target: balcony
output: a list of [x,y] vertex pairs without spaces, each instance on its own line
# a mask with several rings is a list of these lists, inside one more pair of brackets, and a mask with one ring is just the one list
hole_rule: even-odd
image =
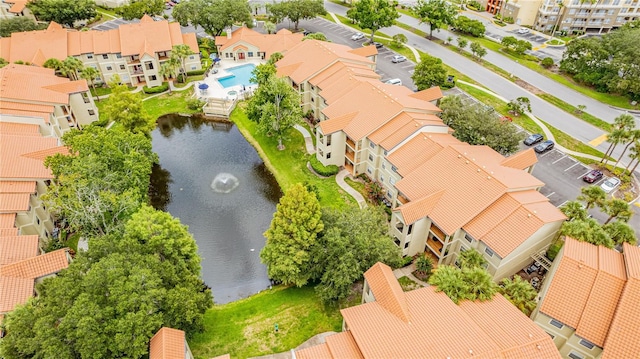
[[354,141],[351,139],[347,137],[346,142],[346,143],[351,149],[356,150],[356,146]]
[[345,154],[346,158],[348,158],[349,159],[351,163],[355,163],[354,156],[354,152],[348,151]]
[[398,202],[402,203],[400,204],[405,204],[411,201],[403,195],[404,194],[398,193],[397,198]]
[[427,246],[431,251],[434,254],[439,258],[441,257],[444,244],[436,239],[434,238],[428,238],[426,244],[427,242]]

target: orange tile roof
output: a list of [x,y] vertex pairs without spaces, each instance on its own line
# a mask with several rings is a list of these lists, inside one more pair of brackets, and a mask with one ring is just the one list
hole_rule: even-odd
[[36,193],[36,181],[0,181],[0,193]]
[[65,94],[70,94],[82,92],[89,90],[86,80],[79,80],[75,81],[71,81],[52,85],[44,86],[44,88]]
[[[54,106],[11,102],[12,101],[2,101],[0,104],[0,115],[9,115],[21,117],[32,117],[41,118],[44,123],[50,123],[50,118],[54,111]],[[38,132],[38,129],[35,131]]]
[[290,31],[285,29],[280,30],[274,34],[263,34],[243,26],[233,31],[231,39],[226,36],[217,36],[215,39],[216,46],[220,46],[220,52],[232,47],[235,49],[236,44],[242,46],[247,49],[246,44],[254,46],[258,48],[260,52],[265,52],[265,58],[269,58],[275,52],[285,53],[298,44],[302,42],[303,34],[299,33],[294,34]]
[[445,191],[443,190],[429,195],[415,201],[412,201],[397,208],[401,214],[403,219],[406,224],[413,224],[418,220],[425,217],[431,212],[441,199]]
[[9,264],[33,257],[38,256],[38,235],[26,235],[22,236],[6,236],[0,237],[0,266]]
[[390,150],[402,142],[410,138],[412,134],[423,130],[425,127],[430,126],[431,127],[423,132],[434,133],[434,126],[443,133],[447,133],[449,129],[440,118],[432,114],[427,114],[411,112],[402,112],[372,133],[367,137],[373,142],[380,145],[386,150]]
[[[379,302],[382,298],[376,295],[376,301],[341,310],[346,326],[353,337],[364,358],[422,358],[426,356],[430,358],[526,358],[534,357],[547,358],[561,358],[550,337],[514,306],[498,294],[491,301],[479,302],[464,302],[459,306],[453,303],[444,293],[436,292],[434,287],[426,287],[404,293],[411,322],[405,322],[384,308]],[[381,267],[384,271],[392,272],[388,268]]]
[[12,311],[16,305],[26,303],[29,298],[34,294],[34,280],[27,278],[6,277],[0,276],[0,288],[4,288],[0,292],[0,313],[6,313]]
[[[64,60],[67,56],[67,35],[68,31],[52,21],[46,30],[11,33],[10,39],[9,52],[3,55],[9,62],[13,63],[17,61],[27,61],[31,62],[35,59],[43,59],[55,58],[59,60]],[[45,61],[34,63],[40,67]],[[42,55],[35,56],[39,51]]]
[[[38,68],[33,66],[10,64],[0,69],[0,98],[21,101],[52,104],[69,104],[69,94],[73,92],[89,91],[85,80],[81,80],[72,82],[69,79],[55,76],[54,70]],[[46,70],[43,74],[42,70]]]
[[296,359],[332,359],[335,357],[331,353],[328,346],[324,343],[322,344],[316,345],[295,351]]
[[149,359],[185,359],[185,332],[174,328],[163,327],[151,338],[150,344]]
[[12,0],[8,1],[5,1],[6,3],[13,4],[9,9],[8,11],[12,13],[18,14],[22,12],[25,9],[26,5],[30,0]]
[[332,354],[334,358],[344,358],[357,359],[364,358],[362,354],[359,349],[355,340],[349,331],[339,333],[326,337],[326,344]]
[[67,268],[69,263],[69,248],[65,248],[54,251],[13,263],[0,267],[0,276],[36,279],[48,275],[57,273],[63,269]]
[[14,228],[0,228],[0,236],[4,236],[8,237],[13,236],[17,236],[18,234],[18,228],[12,227]]
[[14,227],[15,223],[16,215],[15,213],[0,213],[0,228],[10,228]]
[[319,124],[320,129],[324,135],[328,135],[339,131],[352,121],[358,114],[357,112],[351,112],[325,121],[321,121]]
[[395,166],[400,175],[405,176],[412,172],[421,165],[433,157],[449,144],[462,145],[466,145],[449,134],[444,134],[426,133],[424,134],[419,134],[404,143],[400,147],[394,148],[392,152],[387,156],[387,160]]
[[30,193],[2,193],[0,196],[0,212],[21,212],[29,210]]
[[[36,156],[44,151],[53,151],[58,154],[62,150],[57,143],[57,139],[29,135],[7,134],[0,132],[0,179],[51,179],[52,175],[50,170],[44,166],[42,156]],[[0,126],[0,131],[4,128]]]
[[368,45],[370,46],[365,46],[357,48],[354,49],[350,51],[351,53],[365,57],[373,56],[378,54],[377,48],[372,45]]
[[332,95],[344,85],[345,78],[351,78],[354,80],[361,78],[367,78],[378,79],[381,77],[368,66],[360,64],[346,63],[342,61],[337,61],[320,72],[310,77],[308,81],[311,85],[318,86],[322,91],[319,93],[330,102],[333,100]]
[[410,96],[426,101],[430,101],[429,102],[441,99],[443,96],[443,94],[439,86],[435,86],[415,93]]
[[411,319],[409,315],[406,299],[402,289],[389,266],[380,262],[378,262],[365,272],[364,276],[375,298],[377,303],[392,314],[403,321],[408,323]]
[[503,166],[510,167],[523,170],[537,163],[538,162],[537,157],[533,148],[529,148],[531,149],[524,150],[505,158],[501,163]]

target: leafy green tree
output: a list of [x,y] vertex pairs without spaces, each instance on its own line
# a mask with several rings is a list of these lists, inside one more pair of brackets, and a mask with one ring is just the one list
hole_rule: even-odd
[[507,105],[508,110],[517,116],[522,114],[526,111],[530,112],[531,111],[530,100],[526,97],[519,97],[513,100],[511,100]]
[[468,34],[475,37],[484,37],[486,29],[483,23],[478,20],[474,20],[464,16],[458,16],[455,20],[453,26],[455,26],[457,31]]
[[476,104],[469,106],[465,105],[459,97],[455,96],[448,96],[441,100],[439,106],[442,110],[441,116],[445,124],[455,130],[453,134],[456,138],[464,142],[476,145],[486,145],[498,152],[504,155],[516,152],[519,148],[519,143],[523,136],[517,132],[517,129],[508,122],[502,121],[496,117],[494,112],[481,105]]
[[265,84],[269,82],[273,77],[274,79],[277,71],[276,66],[269,62],[262,64],[257,65],[252,72],[252,76],[250,80],[252,83],[256,83],[260,86]]
[[388,27],[394,25],[396,19],[400,17],[399,13],[393,4],[387,0],[360,0],[354,4],[356,5],[347,11],[347,16],[363,29],[369,29],[371,32],[370,42],[374,43],[374,33],[381,28]]
[[326,37],[323,33],[317,32],[307,35],[302,38],[303,41],[307,40],[311,40],[328,41]]
[[603,212],[610,216],[608,218],[604,224],[608,224],[611,220],[616,219],[626,222],[630,219],[633,214],[630,205],[624,200],[613,197],[605,201],[601,208]]
[[393,35],[392,40],[393,38],[392,45],[398,48],[403,48],[405,43],[408,41],[407,37],[403,34],[395,34],[397,35]]
[[88,126],[83,131],[73,130],[64,134],[63,141],[69,149],[70,155],[59,154],[45,159],[45,165],[52,170],[54,180],[43,198],[49,210],[56,215],[67,220],[72,229],[88,236],[107,234],[119,230],[127,219],[146,201],[152,164],[157,158],[152,151],[150,139],[141,134],[136,134],[116,128],[108,130],[98,126]]
[[287,18],[294,23],[295,30],[298,30],[299,20],[312,19],[319,15],[325,15],[326,11],[322,0],[289,0],[267,5],[268,12],[276,16],[271,20],[281,20],[279,21],[273,21],[277,23],[282,21],[282,19]]
[[126,86],[111,84],[112,92],[106,102],[102,111],[103,118],[109,121],[118,122],[127,130],[133,133],[141,133],[149,137],[151,132],[155,126],[155,120],[148,115],[143,107],[141,95],[138,93],[131,93]]
[[554,61],[553,58],[549,57],[545,57],[541,62],[541,64],[544,68],[548,69],[552,67],[554,65]]
[[276,26],[273,22],[267,21],[265,21],[264,26],[263,26],[265,31],[269,34],[275,33],[276,27]]
[[321,217],[321,210],[317,197],[311,193],[301,184],[296,184],[289,188],[280,200],[269,229],[265,232],[266,244],[260,254],[262,262],[267,265],[269,277],[285,284],[305,285],[311,277],[311,251],[316,244],[318,235],[324,227]]
[[498,288],[489,272],[485,269],[481,267],[472,267],[470,268],[464,268],[461,270],[463,279],[465,282],[469,291],[468,292],[466,297],[470,300],[475,300],[484,301],[492,299],[496,293]]
[[51,59],[47,59],[43,64],[43,67],[46,68],[53,69],[57,72],[61,72],[61,71],[63,67],[63,63],[59,59],[53,58],[49,58]]
[[172,17],[183,26],[191,24],[197,28],[199,26],[203,28],[205,32],[213,36],[220,36],[225,29],[230,28],[234,24],[243,23],[248,24],[252,23],[251,8],[246,0],[190,0],[181,2],[175,6],[172,12]]
[[458,46],[462,51],[468,44],[468,40],[462,37],[458,37],[457,40]]
[[302,118],[302,112],[300,105],[299,94],[283,79],[271,76],[265,83],[258,87],[253,97],[249,100],[247,108],[247,114],[250,119],[258,123],[258,129],[263,133],[277,138],[279,151],[285,149],[283,142],[286,132],[296,124],[300,122]]
[[591,218],[587,218],[586,220],[577,220],[564,222],[561,228],[560,233],[563,235],[571,237],[577,240],[586,242],[597,245],[602,245],[612,249],[614,245],[613,241],[609,235],[595,219]]
[[487,262],[485,258],[475,249],[470,249],[463,251],[459,254],[458,261],[461,269],[465,269],[482,268]]
[[517,54],[523,54],[525,51],[533,49],[531,43],[525,40],[519,40],[512,36],[507,36],[502,39],[501,44],[506,48],[511,50]]
[[283,58],[283,54],[279,52],[276,52],[272,53],[267,62],[267,63],[271,64],[275,64],[278,61]]
[[[164,62],[160,67],[158,74],[164,79],[168,81],[171,78],[177,78],[180,67],[180,61],[174,58],[170,58],[169,60]],[[171,94],[171,85],[169,85],[169,91]]]
[[581,187],[581,195],[577,197],[578,200],[585,202],[585,210],[592,208],[595,204],[595,206],[602,207],[606,199],[606,194],[600,186],[592,185],[593,186]]
[[170,58],[180,63],[179,71],[182,75],[182,82],[186,82],[186,66],[185,62],[187,58],[191,55],[195,54],[188,45],[184,44],[176,45],[172,47]]
[[446,82],[447,76],[447,71],[445,68],[441,59],[424,53],[421,57],[421,61],[416,66],[412,78],[419,91],[436,86],[441,86]]
[[120,15],[123,19],[128,20],[138,19],[142,18],[145,14],[150,16],[157,15],[162,15],[164,10],[165,2],[164,0],[135,0],[127,5],[120,7],[116,9],[116,13]]
[[586,220],[588,217],[588,213],[582,203],[576,200],[577,201],[569,201],[563,204],[560,209],[567,217],[569,221],[576,220]]
[[500,293],[515,306],[526,315],[529,316],[535,308],[537,304],[535,299],[537,295],[537,292],[530,283],[518,275],[514,275],[513,279],[506,278],[501,281],[499,289]]
[[456,6],[452,5],[448,2],[444,0],[418,0],[416,4],[412,9],[413,13],[420,19],[421,23],[425,23],[429,25],[429,39],[433,38],[432,33],[434,29],[438,31],[441,29],[455,24],[456,18],[458,12]]
[[53,21],[57,23],[72,27],[76,21],[89,19],[96,16],[96,6],[94,1],[90,0],[34,0],[27,3],[27,6],[33,13],[39,21]]
[[61,74],[67,77],[73,81],[80,79],[79,74],[84,68],[83,63],[78,59],[74,57],[70,56],[65,59],[65,60],[61,62],[61,66],[60,70]]
[[471,42],[470,47],[470,49],[473,55],[479,60],[487,54],[487,50],[483,47],[477,42]]
[[380,207],[368,207],[364,209],[350,208],[340,210],[328,208],[322,210],[322,219],[324,229],[312,252],[312,272],[314,278],[319,277],[320,283],[317,288],[320,298],[327,302],[343,299],[347,297],[354,282],[363,278],[363,273],[376,263],[382,262],[396,268],[400,263],[401,259],[399,250],[388,233],[388,227],[386,215]]
[[98,70],[96,68],[89,66],[90,67],[83,68],[80,74],[81,78],[86,80],[88,84],[92,87],[93,90],[96,95],[97,100],[100,101],[100,100],[95,88],[95,80],[100,74]]
[[637,245],[637,238],[634,230],[628,223],[621,221],[615,221],[607,224],[603,226],[604,231],[609,235],[616,245],[620,245],[625,242],[626,242],[632,245]]
[[12,33],[19,32],[23,32],[37,30],[42,28],[32,19],[24,16],[17,16],[3,19],[0,23],[0,37],[9,37]]
[[426,274],[430,274],[433,269],[433,262],[431,258],[425,255],[420,255],[417,259],[415,263],[416,267],[416,270]]

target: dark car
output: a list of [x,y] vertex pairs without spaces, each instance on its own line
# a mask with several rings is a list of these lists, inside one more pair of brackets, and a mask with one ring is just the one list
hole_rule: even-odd
[[541,142],[544,138],[543,135],[539,134],[533,134],[529,136],[523,141],[525,145],[530,146],[537,143]]
[[590,183],[593,183],[599,180],[603,177],[603,172],[602,172],[598,170],[593,170],[591,171],[583,177],[583,181]]
[[543,153],[554,148],[554,142],[550,140],[546,140],[538,145],[534,148],[535,152],[539,153]]
[[312,31],[306,30],[304,32],[303,30],[303,35],[306,36],[313,33]]
[[383,44],[378,42],[375,42],[373,43],[377,49],[382,48],[383,46]]

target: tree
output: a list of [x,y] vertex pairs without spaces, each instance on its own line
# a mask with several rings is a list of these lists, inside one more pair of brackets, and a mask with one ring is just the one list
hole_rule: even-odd
[[637,141],[640,140],[640,129],[635,129],[627,131],[627,136],[625,136],[625,138],[626,143],[622,152],[613,167],[617,167],[621,160],[624,155],[631,145]]
[[419,91],[436,86],[441,86],[446,82],[447,76],[447,71],[445,68],[441,59],[424,53],[421,57],[421,61],[416,66],[412,78]]
[[[165,80],[169,81],[170,78],[177,78],[180,66],[180,61],[174,58],[170,58],[169,60],[164,62],[160,67],[157,73],[165,79]],[[169,91],[171,94],[171,85],[169,85]]]
[[43,64],[44,69],[45,68],[54,69],[54,70],[57,76],[59,74],[62,75],[63,62],[58,59],[54,58],[49,58],[51,59],[47,59]]
[[457,9],[455,6],[444,0],[418,0],[416,4],[412,9],[413,13],[419,18],[421,23],[425,23],[429,25],[429,39],[433,38],[432,33],[434,29],[438,31],[440,29],[454,24],[457,14]]
[[601,164],[604,160],[603,166],[607,167],[606,166],[609,161],[610,157],[613,153],[618,144],[624,141],[627,133],[626,129],[616,128],[607,136],[607,140],[610,144],[607,151],[601,160]]
[[152,164],[157,159],[151,148],[151,140],[141,134],[136,134],[116,128],[107,129],[91,124],[81,131],[74,129],[64,134],[63,141],[69,149],[69,155],[58,154],[45,160],[45,165],[52,170],[54,179],[43,199],[47,207],[53,214],[66,219],[73,230],[78,231],[87,236],[103,235],[120,229],[126,220],[146,201]]
[[8,63],[9,65],[9,62],[3,58],[0,57],[0,68],[1,68],[7,65]]
[[475,249],[470,249],[463,251],[459,254],[458,261],[461,269],[482,268],[487,262],[483,256]]
[[139,93],[131,93],[126,86],[111,84],[112,89],[112,93],[106,101],[105,105],[102,111],[102,117],[108,121],[118,122],[127,130],[133,133],[141,133],[148,137],[155,126],[155,120],[148,115],[143,107],[141,97]]
[[12,33],[19,32],[23,32],[37,30],[41,28],[34,20],[28,17],[22,16],[12,17],[3,19],[0,23],[0,37],[9,37]]
[[275,78],[276,72],[277,70],[274,64],[269,62],[262,64],[257,65],[252,72],[252,76],[250,80],[252,83],[256,83],[260,86],[264,85],[269,82],[273,78]]
[[585,207],[581,202],[577,201],[568,201],[561,206],[560,209],[567,217],[569,221],[576,220],[586,220],[589,216],[587,211]]
[[473,42],[470,44],[470,48],[473,55],[477,57],[478,61],[479,60],[487,54],[487,50],[481,46],[478,42]]
[[577,110],[576,113],[579,114],[583,114],[587,107],[586,105],[578,105],[576,106]]
[[526,315],[529,316],[535,308],[537,304],[535,299],[537,295],[537,292],[530,283],[518,275],[514,275],[513,279],[506,278],[501,281],[500,284],[499,290],[507,300],[508,300],[521,311]]
[[604,225],[603,227],[604,231],[608,234],[616,245],[622,245],[622,243],[626,242],[634,246],[638,245],[637,244],[637,238],[634,230],[628,223],[621,221],[615,221]]
[[269,277],[285,284],[305,285],[311,277],[311,251],[317,241],[317,237],[324,227],[321,217],[320,205],[316,196],[308,191],[303,185],[298,183],[289,188],[280,200],[269,229],[265,233],[266,243],[260,254],[262,262],[267,266]]
[[497,287],[491,275],[487,270],[481,267],[474,267],[470,268],[464,268],[461,270],[463,279],[467,285],[468,290],[467,298],[470,300],[475,300],[484,301],[492,299],[497,291]]
[[462,37],[458,37],[457,39],[458,47],[461,49],[465,49],[468,44],[468,40]]
[[548,69],[552,67],[554,65],[554,61],[553,58],[549,57],[545,57],[541,62],[541,64],[544,68]]
[[483,37],[486,30],[484,25],[481,21],[477,20],[473,20],[467,17],[463,16],[458,16],[455,20],[453,26],[455,26],[456,30],[462,33],[468,34],[475,37]]
[[203,28],[205,32],[213,36],[220,36],[225,29],[230,28],[234,24],[243,23],[247,24],[252,23],[251,9],[247,1],[243,0],[190,0],[181,2],[175,6],[172,12],[173,18],[183,26],[193,25],[197,28],[199,26]]
[[71,27],[73,27],[76,21],[89,19],[96,16],[95,2],[91,0],[34,0],[27,3],[27,6],[33,13],[39,21],[51,21]]
[[420,255],[416,261],[415,263],[416,267],[416,270],[426,274],[430,274],[433,269],[433,262],[431,258],[425,255]]
[[[59,63],[61,67],[58,69],[62,75],[67,77],[71,80],[74,81],[79,79],[79,74],[84,67],[82,62],[78,59],[74,57],[70,56],[63,61]],[[51,64],[49,65],[58,65],[58,63],[54,62]]]
[[319,278],[320,282],[316,290],[323,301],[328,302],[344,299],[350,294],[350,290],[354,282],[363,278],[363,273],[376,263],[381,262],[394,267],[400,265],[400,251],[389,235],[386,215],[380,207],[368,207],[364,209],[354,208],[348,208],[340,210],[328,208],[322,210],[322,221],[325,227],[312,251],[312,273],[314,279]]
[[591,218],[587,218],[586,220],[580,220],[568,221],[563,223],[560,232],[563,235],[571,237],[577,240],[597,245],[602,245],[608,248],[613,248],[614,243],[609,235],[595,219]]
[[311,40],[328,41],[326,37],[323,33],[317,32],[315,33],[310,33],[310,34],[303,37],[303,41],[311,39]]
[[507,108],[508,108],[510,112],[517,116],[522,114],[526,111],[529,112],[531,111],[530,100],[526,97],[519,97],[513,100],[512,100],[507,104]]
[[408,41],[406,36],[403,34],[397,34],[392,37],[393,41],[392,40],[392,45],[398,48],[400,48],[404,47],[404,44]]
[[625,170],[629,170],[629,168],[635,159],[636,162],[634,166],[630,171],[630,173],[633,173],[636,169],[638,165],[640,162],[640,140],[635,142],[633,146],[630,148],[630,152],[629,156],[631,160],[627,166]]
[[462,272],[459,268],[447,265],[439,265],[433,272],[433,273],[429,279],[429,284],[437,287],[437,291],[444,292],[453,302],[457,304],[462,300],[467,299],[469,290],[468,285],[463,279]]
[[267,33],[270,34],[275,33],[276,27],[276,26],[273,22],[267,21],[264,24],[264,28]]
[[323,1],[319,0],[288,0],[277,3],[267,5],[268,11],[277,17],[271,20],[281,20],[273,22],[281,22],[282,19],[287,18],[294,23],[295,30],[298,30],[299,20],[312,19],[319,15],[325,15],[326,13]]
[[278,62],[279,60],[283,58],[283,54],[280,52],[276,52],[272,53],[267,62],[269,64],[274,64]]
[[356,2],[354,7],[350,8],[347,12],[347,16],[351,19],[363,29],[369,29],[371,32],[370,43],[374,42],[374,33],[381,28],[388,27],[394,25],[396,19],[400,17],[394,5],[387,0],[361,0]]
[[[527,50],[533,49],[531,43],[525,40],[519,40],[512,36],[507,36],[502,39],[501,44],[506,48],[513,51],[517,54],[523,54]],[[553,65],[553,61],[551,58],[551,65]]]
[[593,186],[581,187],[581,195],[576,198],[580,201],[585,201],[585,211],[591,208],[595,205],[601,208],[604,203],[606,198],[606,194],[603,189],[599,186],[591,185]]
[[626,222],[630,219],[633,213],[629,204],[625,201],[621,199],[615,198],[610,198],[609,200],[605,201],[601,208],[603,212],[610,216],[608,218],[604,224],[607,225],[611,220],[616,219]]
[[272,76],[263,85],[259,86],[254,95],[249,101],[247,108],[247,114],[250,119],[258,123],[258,130],[269,136],[276,136],[279,150],[284,150],[283,140],[287,131],[302,120],[302,111],[300,105],[299,94],[283,79]]
[[183,44],[178,45],[174,45],[172,49],[170,58],[180,63],[180,73],[182,73],[182,82],[186,82],[186,67],[185,62],[187,57],[194,54],[189,45]]
[[185,330],[189,335],[201,329],[203,314],[212,304],[211,292],[200,280],[200,260],[194,240],[183,225],[166,213],[145,206],[133,216],[122,233],[112,236],[91,239],[90,251],[79,253],[66,270],[38,285],[39,296],[6,316],[7,335],[0,344],[0,351],[7,359],[39,356],[68,358],[81,357],[143,357],[148,355],[148,342],[160,327],[165,326]]
[[162,15],[164,10],[165,2],[164,0],[135,0],[129,4],[123,6],[116,9],[116,13],[122,16],[123,19],[128,20],[138,19],[142,18],[145,14],[150,16],[157,15]]
[[95,80],[100,74],[98,70],[95,68],[90,66],[85,68],[81,70],[80,76],[81,78],[86,80],[93,89],[95,94],[98,101],[100,101],[100,100],[95,88]]
[[453,136],[464,142],[475,145],[486,145],[498,152],[504,155],[516,152],[519,148],[519,144],[522,139],[522,134],[517,133],[517,128],[507,121],[502,121],[496,116],[494,112],[481,105],[477,104],[466,106],[458,96],[448,96],[441,100],[439,106],[442,110],[441,116],[445,124],[455,130]]

